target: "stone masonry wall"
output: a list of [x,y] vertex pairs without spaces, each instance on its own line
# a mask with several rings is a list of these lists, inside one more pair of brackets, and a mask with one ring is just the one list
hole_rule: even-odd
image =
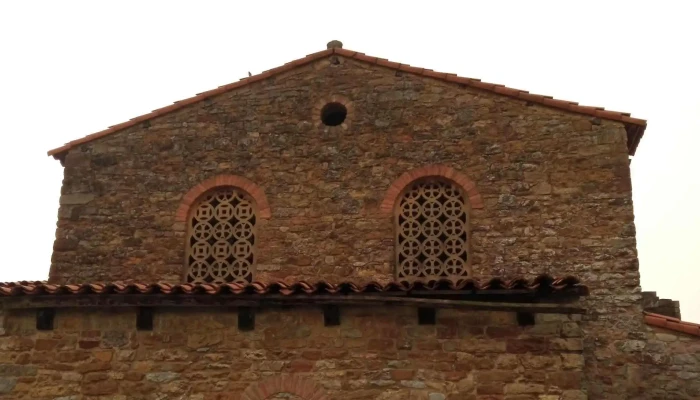
[[645,343],[639,343],[637,350],[639,355],[643,360],[640,366],[635,367],[631,375],[639,397],[645,399],[670,399],[687,400],[700,398],[700,338],[669,330],[649,327]]
[[[589,285],[605,276],[605,285],[636,287],[636,260],[626,137],[623,125],[542,107],[433,80],[341,59],[339,66],[325,60],[237,90],[84,145],[67,153],[51,277],[52,282],[117,280],[178,281],[182,280],[185,242],[181,227],[174,226],[174,215],[185,192],[210,177],[223,174],[241,175],[265,190],[273,216],[260,222],[258,236],[258,280],[302,278],[336,280],[390,279],[393,274],[393,221],[379,210],[379,204],[392,183],[405,171],[430,164],[450,165],[474,181],[484,200],[484,209],[472,210],[472,263],[476,277],[528,275],[542,273],[583,275]],[[352,107],[345,128],[321,125],[317,105],[340,93]]]
[[[638,363],[630,343],[644,339],[626,136],[622,124],[587,117],[337,57],[331,57],[186,108],[73,149],[67,155],[50,280],[54,282],[120,280],[180,282],[183,276],[184,238],[181,225],[173,221],[183,195],[200,182],[220,174],[240,175],[264,189],[272,216],[259,222],[257,238],[257,280],[390,280],[393,275],[394,236],[392,218],[380,212],[382,198],[391,185],[404,171],[434,163],[451,166],[475,182],[485,207],[471,211],[471,262],[475,278],[486,279],[494,276],[575,275],[591,288],[591,296],[581,303],[590,310],[583,322],[586,384],[590,398],[625,399],[630,389],[630,366]],[[351,109],[345,126],[326,127],[320,123],[318,106],[339,95]]]
[[644,311],[669,316],[674,318],[681,319],[680,306],[679,301],[668,299],[660,299],[656,294],[656,292],[646,291],[642,293],[642,306]]
[[[208,400],[273,399],[322,400],[300,392],[310,390],[328,400],[558,400],[579,400],[585,398],[581,390],[584,366],[579,316],[547,314],[538,315],[534,326],[518,327],[514,313],[438,310],[436,325],[417,325],[416,308],[406,307],[373,308],[342,308],[341,326],[325,327],[321,309],[295,308],[280,310],[264,310],[257,315],[255,330],[238,332],[236,311],[210,310],[157,310],[152,332],[135,331],[136,312],[132,310],[112,311],[57,310],[54,331],[36,331],[33,312],[10,313],[6,322],[6,336],[0,336],[0,399],[68,400],[109,399]],[[281,386],[272,383],[295,378],[304,383],[285,393],[275,393]],[[261,396],[241,397],[260,384],[274,391]]]

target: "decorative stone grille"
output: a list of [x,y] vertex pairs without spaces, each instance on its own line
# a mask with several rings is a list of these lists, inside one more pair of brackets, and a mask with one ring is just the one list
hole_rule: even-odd
[[438,180],[431,179],[414,182],[401,197],[396,212],[396,238],[397,279],[405,281],[426,281],[442,279],[458,280],[469,276],[468,259],[468,211],[462,190],[455,184]]
[[197,283],[251,282],[255,259],[254,255],[255,237],[256,211],[253,200],[247,195],[232,187],[215,188],[203,196],[193,207],[190,214],[187,238],[187,281]]

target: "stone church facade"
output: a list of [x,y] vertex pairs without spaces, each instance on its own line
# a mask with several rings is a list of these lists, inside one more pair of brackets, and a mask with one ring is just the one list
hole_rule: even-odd
[[65,168],[50,274],[46,282],[0,283],[0,399],[392,400],[396,399],[467,400],[700,399],[700,328],[661,306],[646,312],[640,287],[629,164],[646,126],[644,119],[377,58],[342,48],[340,42],[331,42],[326,50],[190,98],[49,151]]

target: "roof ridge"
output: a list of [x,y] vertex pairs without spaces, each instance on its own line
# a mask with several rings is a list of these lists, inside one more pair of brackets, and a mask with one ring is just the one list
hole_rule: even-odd
[[643,135],[646,124],[645,120],[631,117],[629,113],[606,110],[601,107],[582,106],[575,102],[555,99],[550,96],[534,94],[524,90],[516,89],[502,85],[484,82],[478,79],[463,77],[451,73],[437,72],[430,69],[415,67],[368,55],[352,50],[336,47],[316,52],[252,76],[243,78],[238,81],[220,86],[214,89],[199,93],[192,97],[176,101],[172,104],[133,118],[125,122],[110,126],[106,129],[69,142],[59,147],[48,151],[48,155],[60,160],[64,153],[77,146],[133,126],[141,122],[152,119],[237,88],[254,83],[307,64],[329,55],[334,54],[383,67],[458,84],[550,107],[595,117],[624,123],[628,134],[628,147],[630,155],[634,155],[637,146]]

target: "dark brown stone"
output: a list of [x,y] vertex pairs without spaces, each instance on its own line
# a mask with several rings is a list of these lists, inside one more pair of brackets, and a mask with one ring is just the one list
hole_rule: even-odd
[[82,393],[86,395],[95,396],[105,395],[112,394],[117,392],[118,386],[117,382],[112,380],[105,380],[107,381],[102,381],[90,383],[84,383],[82,386]]
[[78,241],[74,239],[62,238],[57,238],[54,243],[53,250],[58,252],[67,251],[72,251],[78,249]]

